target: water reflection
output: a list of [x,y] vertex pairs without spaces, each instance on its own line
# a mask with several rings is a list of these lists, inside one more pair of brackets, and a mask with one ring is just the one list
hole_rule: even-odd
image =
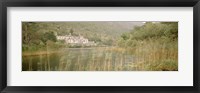
[[30,56],[23,56],[22,59],[23,59],[22,66],[22,70],[25,71],[116,71],[120,70],[121,71],[134,70],[138,70],[138,68],[134,67],[134,60],[136,60],[136,58],[132,55],[129,53],[125,51],[119,51],[111,50],[108,48],[66,48],[68,49],[63,49],[62,52],[55,53],[42,55]]

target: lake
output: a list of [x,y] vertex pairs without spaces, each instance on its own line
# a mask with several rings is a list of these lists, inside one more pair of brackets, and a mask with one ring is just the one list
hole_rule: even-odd
[[129,51],[125,49],[108,47],[102,47],[100,48],[66,48],[61,50],[61,52],[59,52],[48,54],[35,55],[23,56],[22,59],[22,71],[132,71],[141,70],[142,68],[143,67],[138,67],[135,65],[134,65],[137,59],[134,55],[134,54]]

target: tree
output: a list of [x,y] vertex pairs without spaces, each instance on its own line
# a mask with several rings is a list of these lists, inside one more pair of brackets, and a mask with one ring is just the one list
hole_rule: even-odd
[[37,23],[31,22],[23,22],[22,25],[22,39],[23,37],[22,41],[24,45],[25,44],[29,45],[34,38],[35,37],[37,37],[37,34],[36,33],[38,29],[37,28]]
[[125,33],[120,36],[124,39],[122,40],[125,40],[129,39],[129,37],[127,33]]
[[70,30],[71,35],[73,35],[74,31],[75,30],[71,29]]
[[[133,40],[140,41],[156,40],[160,40],[164,42],[173,41],[177,41],[178,37],[178,22],[159,22],[161,23],[157,22],[155,23],[149,22],[146,23],[142,26],[139,27],[139,25],[135,30],[134,28],[131,32],[122,34],[120,40],[119,44],[117,45],[123,45],[123,44],[124,41],[126,45],[127,46],[134,46],[138,43]],[[123,42],[122,41],[123,40],[124,40]]]
[[41,40],[46,44],[47,41],[49,40],[55,42],[57,41],[57,39],[54,33],[52,32],[47,32],[45,33],[44,34],[42,38],[41,36]]

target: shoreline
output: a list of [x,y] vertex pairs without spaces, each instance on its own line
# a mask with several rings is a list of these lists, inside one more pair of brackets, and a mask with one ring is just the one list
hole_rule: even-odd
[[[47,51],[45,50],[31,51],[24,51],[22,52],[22,56],[32,56],[45,55],[52,54],[56,53],[63,52],[62,49],[60,49],[58,50]],[[114,49],[117,47],[93,47],[89,48],[63,48],[64,50],[67,49],[71,49],[69,50],[74,49],[76,49],[74,50],[79,49],[95,49],[108,48]]]
[[23,52],[22,51],[22,56],[32,56],[45,55],[52,54],[60,52],[61,51],[35,51],[33,52],[27,51]]

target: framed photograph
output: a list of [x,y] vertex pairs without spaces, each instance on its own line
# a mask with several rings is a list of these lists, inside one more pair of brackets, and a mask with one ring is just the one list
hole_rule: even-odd
[[1,10],[1,30],[0,34],[1,36],[0,43],[1,57],[0,81],[2,93],[27,93],[56,92],[54,93],[65,92],[79,93],[86,92],[112,92],[145,93],[154,92],[164,93],[168,92],[175,93],[199,93],[199,51],[199,39],[200,5],[199,0],[114,0],[116,1],[108,0],[51,0],[43,1],[37,0],[33,1],[29,0],[8,0],[0,2]]

